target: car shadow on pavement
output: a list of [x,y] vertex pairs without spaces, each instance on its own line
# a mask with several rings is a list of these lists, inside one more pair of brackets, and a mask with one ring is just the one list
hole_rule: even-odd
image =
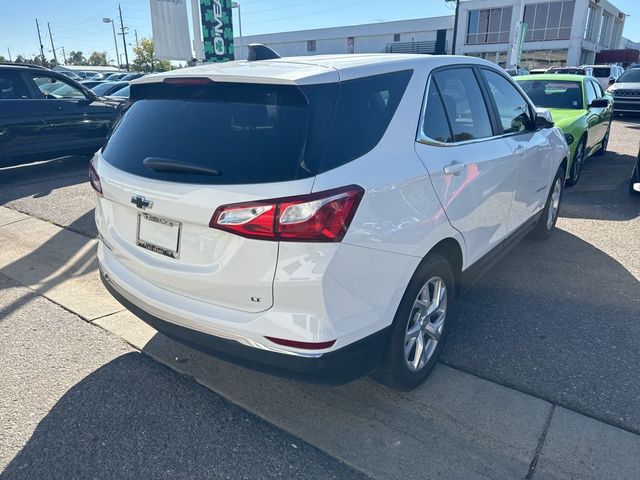
[[90,157],[84,156],[70,156],[48,161],[0,169],[0,204],[15,209],[60,225],[87,236],[96,237],[97,231],[91,215],[85,222],[75,220],[86,212],[87,206],[93,206],[93,192],[88,185],[88,168]]
[[608,254],[567,231],[558,228],[547,242],[524,241],[484,277],[461,302],[458,321],[453,327],[441,360],[447,364],[624,428],[640,433],[640,385],[637,380],[640,357],[640,269],[631,272]]
[[213,478],[217,479],[302,478],[360,479],[365,477],[330,458],[324,453],[231,404],[220,397],[139,353],[130,353],[118,357],[89,374],[65,393],[38,424],[28,442],[12,460],[0,476],[4,480],[31,479],[170,479]]
[[640,217],[640,202],[637,197],[629,194],[629,180],[636,158],[630,155],[623,155],[607,152],[603,157],[591,156],[586,163],[578,184],[574,187],[566,188],[564,194],[560,212],[560,217],[576,219],[586,219],[610,221],[628,221]]

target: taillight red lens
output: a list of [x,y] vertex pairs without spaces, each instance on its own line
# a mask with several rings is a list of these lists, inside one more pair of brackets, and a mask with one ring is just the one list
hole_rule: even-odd
[[90,183],[93,188],[99,195],[103,195],[100,179],[93,165],[90,162],[89,167],[89,179]]
[[210,227],[234,233],[245,237],[281,241],[334,242],[340,242],[346,233],[364,193],[362,188],[355,185],[300,196],[222,206],[217,209],[210,222]]

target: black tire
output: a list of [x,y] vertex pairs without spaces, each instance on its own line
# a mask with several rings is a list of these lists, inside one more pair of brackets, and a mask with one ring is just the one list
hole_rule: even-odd
[[[534,240],[545,240],[551,236],[555,228],[561,205],[562,197],[564,190],[564,185],[565,171],[563,167],[560,167],[551,185],[545,206],[537,223],[530,235]],[[559,182],[560,193],[559,202],[551,223],[549,223],[549,212],[555,187]]]
[[566,182],[567,186],[572,186],[576,185],[578,181],[583,167],[586,154],[586,138],[582,137],[576,148],[574,155],[573,161],[571,163],[570,171],[570,175]]
[[[454,272],[449,262],[441,255],[433,253],[428,255],[415,272],[404,294],[394,318],[388,344],[379,369],[374,373],[374,377],[383,383],[396,390],[407,391],[414,389],[426,380],[439,358],[451,324],[455,316],[455,304],[456,288]],[[442,279],[446,288],[446,310],[441,334],[429,359],[418,371],[411,371],[405,358],[405,336],[410,323],[415,321],[414,303],[427,282],[434,278]]]
[[600,156],[604,155],[607,151],[611,128],[611,123],[610,123],[607,131],[600,145],[598,150],[594,155]]

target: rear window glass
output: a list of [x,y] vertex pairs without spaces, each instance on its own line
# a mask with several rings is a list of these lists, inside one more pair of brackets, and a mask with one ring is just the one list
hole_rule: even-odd
[[[108,141],[103,152],[105,159],[115,166],[131,173],[150,178],[195,183],[216,183],[220,184],[255,183],[289,180],[310,176],[310,172],[305,172],[301,161],[307,128],[308,112],[305,97],[295,87],[271,85],[218,84],[205,88],[187,89],[184,95],[174,92],[162,98],[145,98],[135,101],[126,112]],[[218,176],[198,174],[189,171],[153,169],[143,164],[146,158],[159,159],[218,170]]]
[[263,183],[301,179],[335,168],[365,154],[377,145],[388,127],[413,71],[402,71],[339,83],[300,86],[212,82],[207,85],[178,86],[161,83],[139,84],[131,88],[132,102],[117,125],[103,150],[104,158],[114,166],[130,173],[154,179],[188,183],[219,184]]
[[595,77],[602,78],[606,77],[607,78],[611,76],[612,74],[611,68],[606,67],[608,68],[594,68],[593,71],[593,76]]

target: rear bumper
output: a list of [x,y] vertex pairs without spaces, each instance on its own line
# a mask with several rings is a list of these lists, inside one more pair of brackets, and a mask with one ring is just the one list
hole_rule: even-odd
[[159,332],[177,341],[214,356],[250,367],[254,369],[278,375],[292,376],[305,380],[343,383],[351,381],[366,374],[378,366],[387,344],[390,327],[386,328],[337,350],[318,354],[311,352],[307,355],[301,354],[281,353],[261,348],[247,346],[236,341],[201,332],[166,321],[152,314],[129,300],[110,276],[101,269],[101,278],[108,291],[126,308]]

